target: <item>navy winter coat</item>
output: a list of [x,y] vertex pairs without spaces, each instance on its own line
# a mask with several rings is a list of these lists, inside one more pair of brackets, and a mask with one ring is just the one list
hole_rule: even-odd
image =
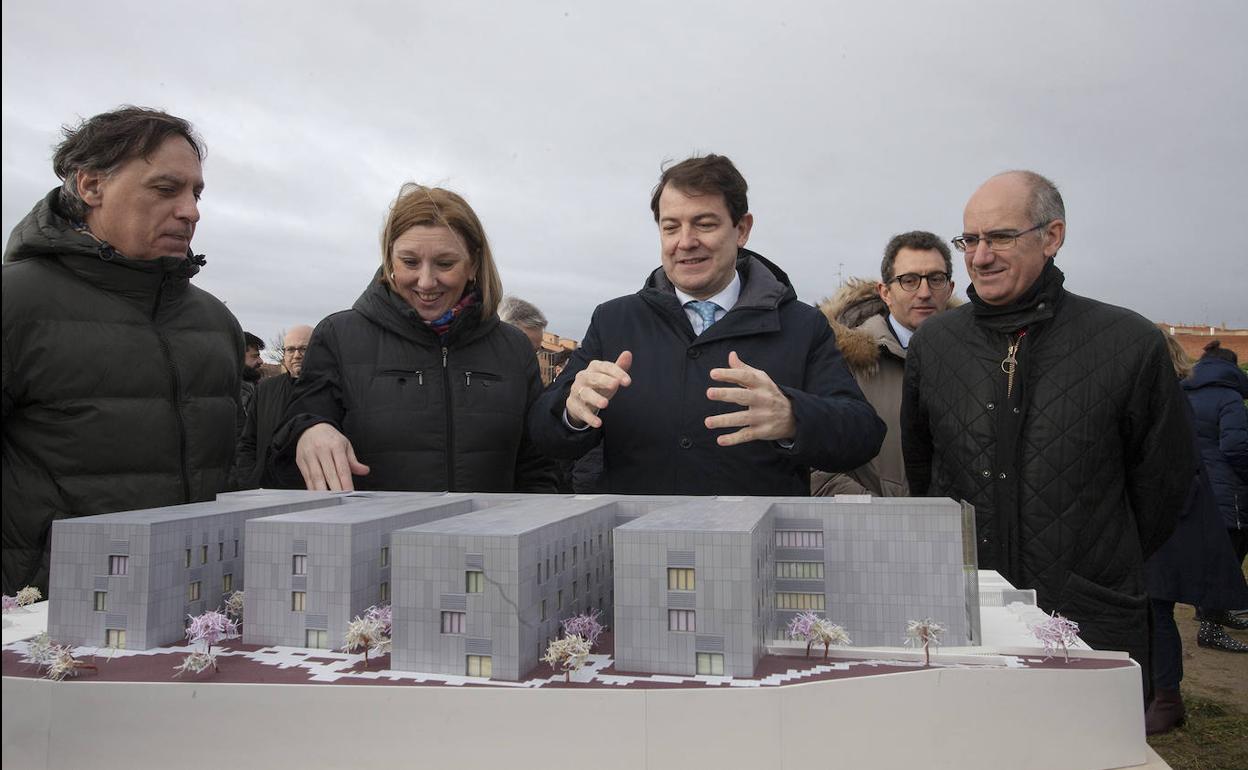
[[1243,402],[1248,396],[1248,375],[1229,362],[1220,359],[1206,358],[1196,363],[1191,377],[1182,383],[1194,410],[1202,461],[1207,469],[1216,499],[1227,528],[1240,529],[1248,526],[1248,413]]
[[[567,368],[539,399],[530,416],[530,429],[539,449],[553,457],[580,457],[601,440],[604,449],[602,487],[607,492],[629,494],[702,494],[809,496],[810,467],[834,472],[859,467],[877,454],[886,430],[847,369],[826,318],[817,309],[798,301],[785,273],[758,255],[742,249],[736,266],[743,284],[737,304],[701,335],[696,335],[662,268],[655,269],[640,292],[610,301],[596,308],[582,347],[576,351]],[[703,422],[707,416],[740,409],[737,405],[706,399],[706,388],[718,384],[709,377],[710,369],[726,367],[730,351],[736,351],[746,364],[764,370],[791,401],[797,425],[796,441],[789,450],[772,441],[756,441],[731,447],[718,446],[716,438],[735,429],[708,430]],[[631,386],[620,390],[603,413],[604,427],[574,433],[563,424],[563,410],[572,381],[594,359],[614,361],[625,350],[632,351]]]

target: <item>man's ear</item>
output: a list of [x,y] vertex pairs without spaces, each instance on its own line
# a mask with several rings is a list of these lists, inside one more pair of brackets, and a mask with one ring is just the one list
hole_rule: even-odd
[[1053,258],[1064,243],[1065,231],[1065,223],[1063,219],[1058,219],[1051,222],[1045,227],[1044,232],[1043,253],[1046,258]]
[[97,171],[90,171],[79,169],[76,173],[76,188],[78,195],[90,209],[100,206],[102,202],[102,194],[101,187],[106,177],[104,173]]
[[752,214],[747,212],[741,218],[736,226],[738,234],[737,243],[738,248],[744,247],[748,240],[752,228],[753,220]]

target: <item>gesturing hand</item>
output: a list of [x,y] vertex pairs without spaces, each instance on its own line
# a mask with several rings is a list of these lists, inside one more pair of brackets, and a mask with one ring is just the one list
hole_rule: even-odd
[[797,431],[791,403],[765,371],[749,366],[734,351],[729,353],[728,368],[711,369],[710,376],[713,380],[735,384],[740,387],[712,387],[707,390],[707,399],[738,404],[746,408],[737,411],[706,417],[705,424],[708,429],[737,427],[741,429],[731,433],[718,436],[717,443],[721,446],[731,446],[757,440],[778,440],[793,439]]
[[368,475],[370,468],[357,460],[349,440],[329,423],[319,423],[302,432],[296,447],[296,462],[308,490],[319,491],[354,491],[352,475]]
[[606,408],[619,389],[632,383],[628,372],[633,359],[630,351],[623,351],[614,363],[601,360],[592,360],[585,369],[577,373],[564,406],[570,423],[575,427],[580,428],[587,425],[597,428],[602,427],[602,420],[597,415],[600,410]]

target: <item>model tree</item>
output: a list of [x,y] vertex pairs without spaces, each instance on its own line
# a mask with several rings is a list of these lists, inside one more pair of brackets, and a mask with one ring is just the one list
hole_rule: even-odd
[[806,641],[806,657],[809,657],[812,647],[815,643],[821,643],[824,648],[824,656],[826,660],[831,644],[850,645],[851,641],[845,629],[825,618],[819,616],[812,611],[803,611],[790,620],[787,630],[787,635],[792,639]]
[[1078,641],[1078,635],[1079,627],[1077,623],[1053,612],[1042,622],[1036,625],[1032,629],[1033,634],[1043,646],[1047,657],[1052,656],[1059,646],[1063,653],[1065,661],[1069,662],[1069,646]]
[[930,618],[919,620],[910,620],[907,625],[907,636],[906,645],[921,645],[925,655],[924,666],[930,666],[930,646],[933,644],[940,645],[940,636],[945,631],[945,627]]
[[3,595],[2,600],[3,612],[6,613],[14,611],[20,607],[26,607],[39,601],[43,598],[40,591],[37,587],[26,586],[19,590],[15,596]]
[[557,670],[562,670],[565,674],[565,681],[570,682],[570,676],[572,671],[580,669],[586,662],[590,653],[590,644],[583,638],[574,634],[565,636],[552,642],[541,660]]
[[343,651],[352,652],[358,649],[363,649],[365,669],[369,666],[369,650],[376,652],[380,655],[389,651],[391,641],[386,624],[378,615],[367,612],[362,616],[357,616],[348,624]]
[[44,677],[58,682],[69,676],[77,676],[78,671],[85,669],[97,671],[97,666],[77,660],[73,654],[72,648],[66,645],[57,645],[52,643],[45,631],[30,641],[27,650],[27,661],[45,670]]
[[605,628],[599,621],[601,611],[596,609],[589,613],[584,613],[565,619],[562,623],[563,632],[567,636],[579,636],[586,642],[591,649]]
[[242,625],[243,619],[245,596],[244,591],[239,590],[231,593],[226,599],[224,606],[224,611],[226,615],[237,623]]
[[230,638],[239,636],[238,624],[219,610],[211,610],[196,616],[188,616],[190,621],[187,628],[186,634],[192,645],[202,642],[205,646],[204,650],[194,652],[187,656],[180,665],[174,667],[176,677],[187,672],[198,674],[211,667],[215,673],[218,669],[216,659],[217,653],[212,649],[213,645]]

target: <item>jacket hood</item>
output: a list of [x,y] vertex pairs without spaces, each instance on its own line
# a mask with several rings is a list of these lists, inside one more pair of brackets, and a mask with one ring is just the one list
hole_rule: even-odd
[[[832,296],[821,301],[818,306],[833,328],[839,348],[847,363],[856,374],[871,374],[877,369],[882,348],[887,348],[900,357],[904,357],[904,352],[888,327],[886,319],[888,308],[878,294],[875,280],[867,278],[849,278]],[[960,306],[964,302],[951,294],[945,306],[945,311]]]
[[[742,288],[736,307],[773,310],[785,302],[796,299],[796,294],[786,273],[776,265],[760,255],[742,247],[738,252],[736,269],[741,278]],[[643,295],[653,292],[674,296],[675,287],[668,278],[662,266],[654,270],[647,279],[641,291]]]
[[1182,382],[1184,389],[1191,390],[1213,386],[1230,388],[1236,391],[1244,398],[1248,399],[1248,375],[1229,361],[1213,358],[1208,358],[1197,361],[1195,365],[1191,376]]
[[[393,292],[383,278],[382,269],[379,267],[372,280],[353,305],[352,309],[379,326],[409,340],[428,347],[439,347],[443,344],[437,333],[424,323],[416,311]],[[481,318],[481,304],[474,304],[463,311],[451,326],[445,343],[449,346],[464,344],[487,334],[500,322],[496,313],[485,319]]]
[[189,249],[185,257],[168,256],[149,260],[135,260],[122,255],[105,242],[100,242],[75,228],[72,222],[59,212],[59,187],[45,195],[13,230],[4,250],[3,263],[10,264],[39,259],[54,259],[84,279],[106,290],[129,295],[154,292],[166,274],[181,282],[189,281],[207,261],[200,255],[194,255]]

